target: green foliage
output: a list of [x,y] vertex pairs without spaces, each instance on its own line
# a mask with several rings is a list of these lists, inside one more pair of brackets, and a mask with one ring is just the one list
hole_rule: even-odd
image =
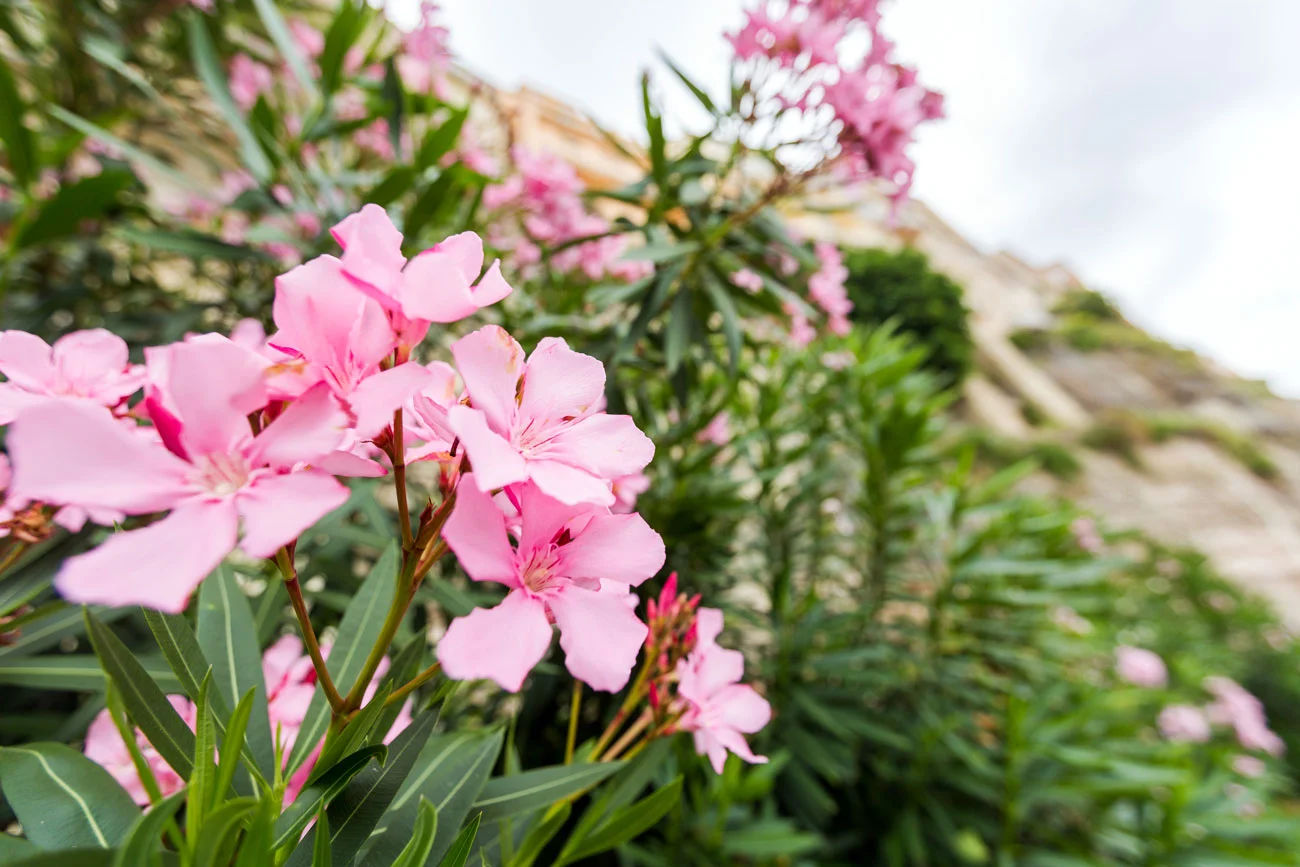
[[1059,315],[1079,314],[1098,321],[1122,322],[1126,321],[1117,307],[1103,293],[1084,288],[1076,288],[1067,291],[1052,311]]
[[1164,442],[1175,437],[1190,437],[1214,444],[1226,452],[1254,474],[1266,480],[1276,480],[1280,473],[1279,468],[1254,438],[1207,418],[1181,413],[1155,413],[1144,418],[1150,438],[1155,442]]
[[1021,440],[1000,436],[982,427],[967,427],[954,440],[953,453],[958,454],[962,448],[973,447],[977,461],[996,469],[1003,469],[1025,461],[1033,461],[1045,472],[1062,481],[1069,482],[1078,478],[1082,471],[1082,465],[1070,446],[1053,440]]
[[875,327],[893,320],[901,332],[912,335],[928,352],[927,366],[952,385],[960,384],[973,367],[975,350],[969,327],[970,312],[964,304],[962,288],[947,276],[931,268],[925,254],[910,248],[895,252],[879,249],[851,251],[844,258],[850,274],[846,284],[854,308],[852,320]]

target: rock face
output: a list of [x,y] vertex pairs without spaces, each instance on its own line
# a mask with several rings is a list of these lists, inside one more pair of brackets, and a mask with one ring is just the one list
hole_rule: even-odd
[[[1071,496],[1097,512],[1111,527],[1140,529],[1168,543],[1193,545],[1207,554],[1220,571],[1274,601],[1291,627],[1300,629],[1300,405],[1276,397],[1206,360],[1181,351],[1153,352],[1141,345],[1083,351],[1058,341],[1033,354],[1022,351],[1010,339],[1019,328],[1051,328],[1059,301],[1083,284],[1064,266],[1033,267],[1007,252],[989,254],[975,247],[918,200],[906,203],[892,224],[888,199],[871,189],[838,189],[818,197],[814,208],[791,210],[786,216],[806,237],[854,247],[914,247],[926,253],[932,265],[964,286],[981,371],[969,381],[963,401],[969,419],[1004,436],[1027,440],[1042,438],[1077,443],[1090,429],[1117,413],[1174,413],[1250,439],[1276,467],[1275,478],[1265,481],[1214,442],[1177,436],[1161,442],[1138,442],[1135,451],[1139,469],[1106,453],[1077,448],[1085,468],[1080,478],[1067,486],[1046,478],[1037,481]],[[517,144],[553,152],[573,163],[590,187],[622,185],[639,177],[643,169],[611,144],[592,122],[561,102],[527,89],[499,96]],[[1021,407],[1030,403],[1047,422],[1044,428],[1027,425]]]
[[[1136,444],[1139,469],[1109,454],[1079,448],[1085,471],[1075,483],[1050,485],[1093,509],[1112,527],[1140,529],[1168,543],[1193,545],[1206,553],[1220,571],[1273,601],[1292,629],[1300,626],[1300,405],[1270,395],[1256,384],[1241,380],[1207,360],[1126,347],[1084,351],[1056,343],[1040,352],[1024,353],[1009,339],[1017,329],[1051,327],[1054,307],[1081,282],[1062,265],[1036,269],[1007,253],[987,254],[974,247],[919,201],[906,204],[893,228],[885,217],[883,200],[869,190],[837,195],[840,214],[791,213],[791,220],[809,237],[854,246],[912,246],[928,254],[933,266],[964,285],[982,372],[968,383],[964,402],[970,419],[1008,437],[1077,441],[1079,434],[1113,413],[1177,413],[1250,438],[1277,467],[1276,478],[1265,481],[1215,443],[1184,437]],[[1038,430],[1026,424],[1020,408],[1029,401],[1053,424]]]

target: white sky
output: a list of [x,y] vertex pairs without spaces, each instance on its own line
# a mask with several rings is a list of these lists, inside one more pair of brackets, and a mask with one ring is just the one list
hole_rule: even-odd
[[[1033,0],[893,0],[885,6],[885,30],[897,40],[900,58],[919,67],[922,82],[947,94],[948,119],[925,129],[913,153],[918,165],[914,193],[986,250],[1007,248],[1036,263],[1064,260],[1088,283],[1119,298],[1132,318],[1162,336],[1205,352],[1245,375],[1267,377],[1277,390],[1300,397],[1300,242],[1300,0],[1093,0],[1088,3]],[[611,127],[633,134],[639,129],[638,73],[652,68],[671,111],[689,119],[690,96],[682,96],[654,55],[661,47],[707,89],[722,90],[726,81],[727,47],[719,35],[741,20],[742,0],[442,0],[453,51],[471,68],[502,87],[527,83],[578,105]],[[398,22],[411,22],[418,0],[388,0]]]

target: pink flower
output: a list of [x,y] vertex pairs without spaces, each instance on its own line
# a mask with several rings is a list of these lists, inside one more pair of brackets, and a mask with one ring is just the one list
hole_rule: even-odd
[[610,506],[615,501],[608,482],[642,470],[654,456],[654,446],[627,415],[609,415],[597,409],[603,404],[605,373],[599,360],[571,350],[562,339],[544,338],[526,361],[521,346],[499,326],[487,326],[457,341],[451,350],[473,406],[452,406],[448,411],[448,425],[460,439],[475,469],[475,481],[484,492],[530,479],[547,494],[567,504],[587,502]]
[[836,323],[844,320],[853,309],[853,304],[849,299],[844,285],[848,275],[848,270],[843,264],[841,254],[835,245],[827,243],[818,243],[815,247],[816,254],[821,263],[820,269],[809,278],[809,296],[832,318],[832,330],[841,333],[837,328]]
[[261,94],[270,92],[274,85],[274,77],[268,66],[254,60],[242,51],[231,60],[229,78],[229,88],[232,99],[242,110],[247,111],[254,105]]
[[[137,804],[143,807],[150,804],[149,796],[139,776],[127,746],[107,709],[103,709],[95,718],[87,731],[83,748],[86,756],[107,770],[128,793]],[[182,789],[186,783],[166,762],[137,728],[135,732],[136,743],[159,785],[160,793],[166,797]],[[181,695],[168,696],[168,701],[192,730],[196,724],[196,709],[193,703]]]
[[447,675],[457,679],[488,678],[510,691],[518,691],[530,670],[543,658],[551,641],[551,622],[557,624],[569,672],[596,690],[614,692],[625,686],[648,629],[634,614],[635,598],[626,591],[658,572],[666,556],[661,538],[638,515],[613,515],[601,507],[567,505],[547,496],[534,484],[519,485],[507,492],[521,514],[519,541],[512,545],[505,515],[469,474],[462,479],[456,504],[442,535],[472,580],[497,582],[511,588],[503,602],[491,609],[478,609],[452,623],[437,649]]
[[403,39],[403,52],[396,58],[396,67],[406,88],[412,92],[441,94],[443,78],[450,62],[451,53],[447,45],[448,33],[446,28],[437,24],[435,18],[439,8],[436,3],[424,2],[421,6],[421,19],[419,25]]
[[1238,755],[1232,759],[1232,769],[1242,776],[1250,778],[1258,778],[1263,776],[1267,770],[1266,762],[1256,757],[1247,755]]
[[1166,685],[1168,676],[1166,667],[1163,661],[1157,654],[1145,649],[1126,646],[1119,646],[1116,651],[1116,673],[1124,680],[1136,686],[1147,688],[1161,688]]
[[1211,733],[1209,720],[1201,709],[1190,705],[1170,705],[1162,710],[1158,718],[1158,726],[1163,736],[1172,742],[1193,743],[1203,743],[1209,741]]
[[1071,531],[1075,539],[1076,544],[1084,551],[1095,554],[1101,551],[1104,546],[1104,542],[1097,530],[1096,522],[1088,517],[1080,517],[1071,523]]
[[751,294],[755,294],[762,290],[764,283],[763,279],[759,274],[748,268],[742,268],[731,274],[731,282],[735,285],[745,290]]
[[353,132],[353,141],[358,148],[372,152],[380,159],[386,161],[392,161],[397,157],[390,134],[388,121],[383,118],[379,118],[369,125]]
[[168,516],[144,528],[116,534],[98,548],[65,561],[54,582],[63,596],[71,602],[114,605],[139,604],[174,613],[183,610],[192,591],[238,544],[247,555],[267,558],[345,500],[349,491],[322,471],[296,469],[335,450],[347,421],[325,385],[312,388],[255,437],[246,418],[268,402],[262,367],[253,354],[214,334],[155,350],[148,361],[158,383],[143,402],[159,436],[156,441],[127,429],[101,408],[68,402],[48,402],[24,412],[9,430],[8,445],[15,469],[14,488],[28,499],[140,515],[171,510]]
[[693,732],[697,752],[708,757],[716,773],[722,773],[728,751],[750,763],[766,763],[767,758],[752,753],[743,735],[760,731],[771,719],[771,706],[752,687],[740,683],[744,671],[744,656],[739,652],[718,646],[716,640],[722,629],[723,615],[719,609],[700,608],[696,620],[697,643],[695,649],[677,665],[678,695],[686,701],[687,709],[678,724],[682,730]]
[[325,46],[325,36],[318,30],[302,20],[295,18],[288,22],[289,29],[295,43],[300,51],[308,58],[317,58],[323,53]]
[[301,364],[290,380],[275,380],[292,393],[322,382],[347,411],[352,422],[348,439],[340,445],[342,452],[325,465],[333,472],[349,475],[378,475],[383,468],[363,459],[353,466],[346,456],[359,443],[375,437],[391,423],[394,412],[431,380],[429,370],[417,364],[401,364],[383,371],[381,363],[390,357],[399,343],[384,309],[374,298],[357,291],[345,275],[342,261],[327,255],[312,260],[277,278],[273,317],[279,331],[268,339],[269,346]]
[[729,414],[724,411],[714,416],[705,428],[700,431],[696,437],[697,441],[703,443],[709,443],[719,446],[726,446],[733,436],[730,427]]
[[1269,728],[1262,703],[1252,694],[1233,680],[1225,677],[1208,677],[1203,685],[1216,699],[1207,709],[1210,720],[1221,725],[1229,725],[1233,728],[1239,743],[1244,749],[1262,751],[1275,756],[1282,755],[1286,748],[1283,740]]
[[11,462],[5,453],[0,452],[0,539],[10,535],[10,530],[6,523],[12,520],[15,514],[15,503],[10,502],[9,489],[12,478]]
[[341,270],[358,288],[378,302],[387,312],[402,345],[411,346],[422,340],[431,322],[449,323],[458,321],[508,296],[512,290],[501,275],[499,262],[494,262],[479,281],[484,258],[482,240],[473,231],[457,234],[407,260],[401,253],[402,237],[382,208],[370,203],[332,228],[332,234],[343,250]]
[[615,513],[624,514],[633,512],[639,495],[646,492],[651,486],[651,479],[643,472],[637,472],[617,478],[612,481],[612,491],[616,502],[612,509]]
[[129,363],[126,343],[119,337],[103,329],[76,331],[57,340],[52,347],[35,335],[16,330],[0,331],[0,372],[8,378],[0,387],[0,426],[12,422],[22,410],[55,398],[74,398],[109,408],[117,407],[144,383],[144,370],[142,366]]

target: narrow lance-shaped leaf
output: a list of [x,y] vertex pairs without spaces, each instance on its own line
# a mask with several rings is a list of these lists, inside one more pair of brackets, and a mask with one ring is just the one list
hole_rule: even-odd
[[195,736],[145,670],[121,641],[100,621],[87,611],[85,615],[87,630],[96,653],[105,671],[115,684],[132,719],[165,761],[185,780],[190,778],[195,741]]
[[475,814],[455,838],[443,859],[439,863],[440,867],[464,867],[470,857],[481,821],[481,814]]
[[437,812],[433,805],[421,797],[418,807],[418,817],[412,834],[408,843],[393,863],[391,867],[423,867],[426,863],[433,845],[438,822]]
[[624,765],[621,761],[595,764],[555,766],[537,769],[506,777],[500,777],[489,780],[472,808],[483,812],[485,821],[493,821],[547,807],[557,802],[580,794],[615,773]]
[[256,628],[247,598],[241,591],[228,566],[222,565],[203,582],[199,590],[197,640],[204,656],[213,666],[213,684],[225,707],[231,707],[247,691],[254,690],[253,704],[246,733],[248,745],[263,776],[270,780],[274,773],[274,747],[267,709],[267,695],[263,674],[261,653],[257,643]]
[[121,842],[141,814],[130,795],[99,765],[64,744],[32,743],[17,747],[0,748],[0,788],[29,840],[42,849],[110,848]]
[[4,144],[9,169],[20,187],[26,189],[35,177],[37,172],[36,153],[31,132],[24,124],[26,106],[18,92],[15,77],[5,58],[0,55],[0,143]]
[[576,845],[574,836],[570,838],[554,867],[574,863],[620,846],[636,838],[656,825],[681,798],[682,777],[677,777],[673,782],[634,804],[622,808],[609,817],[596,831]]
[[180,791],[161,801],[139,818],[128,834],[122,847],[118,850],[114,867],[162,867],[161,835],[188,795],[185,791]]
[[387,747],[383,745],[367,747],[345,757],[331,767],[311,785],[303,789],[294,801],[275,822],[273,848],[277,849],[297,839],[322,806],[326,805],[345,789],[349,782],[374,759],[383,764],[387,756]]
[[216,52],[203,14],[196,10],[189,10],[187,24],[191,53],[195,67],[209,94],[239,142],[242,156],[247,167],[258,180],[264,182],[270,179],[273,172],[272,166],[243,115],[230,94],[226,72]]
[[262,20],[268,33],[306,94],[313,100],[320,99],[320,94],[309,68],[285,20],[273,0],[253,0],[253,4]]

